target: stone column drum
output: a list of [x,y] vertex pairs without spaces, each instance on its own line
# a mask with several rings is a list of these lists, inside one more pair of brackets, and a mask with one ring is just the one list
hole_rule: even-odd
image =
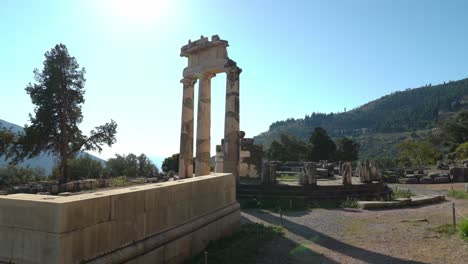
[[196,176],[209,175],[210,173],[210,145],[211,111],[211,78],[216,75],[211,73],[206,73],[201,76],[199,84],[198,112],[197,115],[197,130],[196,153]]
[[180,178],[187,178],[193,176],[193,145],[194,109],[194,86],[196,79],[189,78],[185,78],[180,81],[183,83],[183,91],[182,112],[181,129],[180,144],[179,167],[179,174],[178,172]]
[[227,66],[226,94],[225,113],[224,149],[224,157],[223,172],[228,173],[232,173],[238,184],[239,181],[239,164],[240,148],[239,107],[239,76],[242,71],[233,60],[229,60]]

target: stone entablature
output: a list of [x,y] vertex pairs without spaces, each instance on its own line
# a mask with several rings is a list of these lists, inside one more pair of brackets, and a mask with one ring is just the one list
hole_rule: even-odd
[[214,240],[230,233],[238,228],[240,219],[240,210],[236,199],[235,178],[230,174],[216,174],[183,180],[138,186],[63,197],[59,196],[24,194],[9,195],[0,197],[0,262],[13,263],[122,263],[141,255],[145,263],[179,263],[202,250],[210,240]]

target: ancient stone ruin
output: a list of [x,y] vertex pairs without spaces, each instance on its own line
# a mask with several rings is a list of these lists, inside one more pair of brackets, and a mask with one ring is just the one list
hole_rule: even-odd
[[[253,138],[245,138],[245,132],[240,130],[240,142],[239,165],[239,177],[256,178],[261,177],[262,166],[262,162],[263,150],[261,145],[255,145]],[[216,145],[215,168],[215,173],[223,172],[224,162],[224,140],[222,140],[220,145]]]
[[210,135],[211,121],[211,80],[216,74],[225,72],[227,74],[226,89],[225,118],[223,153],[223,162],[222,171],[232,173],[238,182],[239,178],[239,155],[240,151],[239,140],[239,76],[242,71],[228,56],[227,52],[228,42],[215,35],[209,41],[207,37],[202,37],[198,40],[193,42],[189,40],[188,44],[181,48],[181,56],[188,58],[188,65],[183,72],[183,90],[180,147],[179,172],[179,178],[188,178],[193,176],[193,150],[194,106],[194,85],[199,79],[199,84],[197,122],[195,176],[210,175],[210,156],[211,139]]

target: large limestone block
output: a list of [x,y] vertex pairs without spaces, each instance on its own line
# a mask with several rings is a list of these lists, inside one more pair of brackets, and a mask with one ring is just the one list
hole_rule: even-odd
[[60,220],[61,213],[60,208],[60,203],[54,202],[64,198],[51,196],[42,196],[30,197],[33,195],[27,195],[28,199],[22,196],[9,195],[0,197],[0,226],[17,227],[33,230],[58,233],[62,231],[63,227]]
[[169,205],[171,189],[170,187],[160,187],[164,185],[162,184],[157,184],[153,186],[155,187],[145,191],[145,212],[165,210],[168,205]]
[[146,237],[146,229],[145,231],[146,226],[145,221],[146,223],[146,218],[145,214],[141,214],[125,220],[121,219],[114,221],[113,220],[111,224],[112,244],[113,248],[117,248],[131,243],[142,239]]
[[59,239],[61,235],[57,234],[32,230],[21,229],[12,227],[0,227],[0,232],[1,236],[0,243],[0,261],[7,263],[68,263],[63,259],[59,258],[59,254],[63,249]]
[[192,240],[192,255],[195,255],[203,251],[210,241],[214,241],[220,238],[220,233],[217,227],[216,221],[207,225],[199,229],[193,233]]
[[191,219],[192,211],[191,209],[192,203],[188,201],[185,201],[181,200],[167,207],[167,223],[171,225],[172,226],[176,226],[184,223],[189,221]]
[[147,235],[152,235],[161,232],[169,227],[168,221],[167,208],[166,206],[165,208],[161,208],[161,210],[159,211],[150,211],[145,213],[146,220],[145,221],[145,231]]
[[164,263],[168,264],[175,263],[180,263],[184,260],[185,260],[191,256],[191,252],[192,234],[189,234],[167,244],[165,247],[164,255],[165,261]]
[[164,263],[164,255],[165,247],[163,246],[137,257],[125,263],[128,264],[145,264],[149,263],[154,264],[160,264]]
[[65,202],[61,205],[62,209],[61,221],[63,225],[61,232],[66,232],[90,226],[110,220],[111,212],[111,196],[100,193],[93,193],[80,198],[79,197],[75,198],[71,197],[69,202]]
[[137,187],[132,188],[124,189],[115,195],[112,195],[111,200],[112,211],[111,214],[111,220],[127,220],[131,219],[136,216],[144,213],[145,207],[145,199],[146,197],[145,190],[142,190]]

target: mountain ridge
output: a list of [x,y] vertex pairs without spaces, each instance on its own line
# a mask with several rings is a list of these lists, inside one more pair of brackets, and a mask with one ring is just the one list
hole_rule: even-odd
[[[307,141],[315,127],[320,126],[326,129],[332,138],[349,137],[355,139],[361,146],[361,157],[366,159],[373,158],[394,158],[397,150],[396,145],[405,139],[425,137],[438,121],[446,118],[463,109],[468,109],[468,78],[457,81],[452,81],[436,85],[428,85],[416,88],[390,93],[346,112],[325,114],[315,112],[302,118],[292,118],[272,123],[267,131],[254,137],[255,143],[264,145],[264,149],[268,149],[272,141],[279,138],[283,133],[295,136],[303,140]],[[379,153],[379,149],[387,150]]]

